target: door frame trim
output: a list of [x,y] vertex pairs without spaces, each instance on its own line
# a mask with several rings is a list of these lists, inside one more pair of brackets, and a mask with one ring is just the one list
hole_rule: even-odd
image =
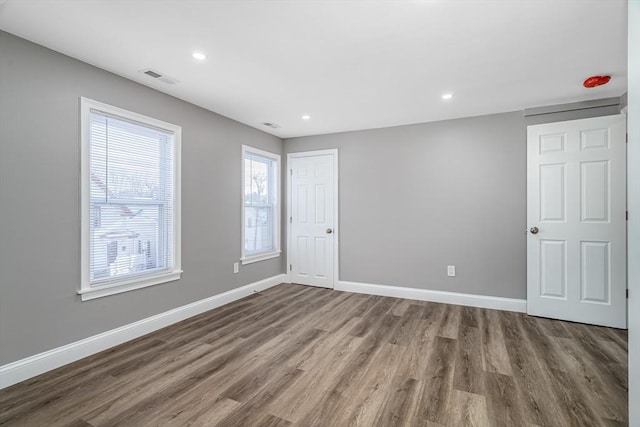
[[333,233],[334,237],[333,241],[334,259],[334,264],[331,290],[335,289],[339,280],[339,238],[340,234],[339,219],[339,180],[339,175],[338,148],[330,149],[288,153],[285,172],[286,178],[286,184],[287,204],[285,222],[286,220],[286,260],[285,273],[289,282],[292,283],[291,271],[288,266],[291,265],[291,222],[287,221],[291,216],[291,200],[292,196],[291,185],[291,176],[290,167],[291,159],[297,158],[323,156],[324,155],[333,155],[334,185],[333,191],[334,197],[334,222]]

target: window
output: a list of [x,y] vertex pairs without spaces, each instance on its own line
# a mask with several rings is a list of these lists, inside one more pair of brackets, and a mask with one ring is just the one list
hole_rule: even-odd
[[90,299],[180,279],[180,127],[88,99],[81,98],[82,248],[81,252],[82,276],[80,293],[83,300]]
[[242,237],[243,243],[241,260],[243,264],[254,262],[279,256],[280,252],[279,223],[280,225],[279,208],[280,156],[267,152],[249,147],[243,145],[243,164],[242,169],[243,184]]

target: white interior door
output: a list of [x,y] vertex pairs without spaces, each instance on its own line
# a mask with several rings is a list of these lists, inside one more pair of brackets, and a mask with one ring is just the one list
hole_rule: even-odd
[[626,329],[626,192],[625,137],[626,129],[624,116],[617,115],[531,126],[528,127],[528,203],[527,282],[528,314]]
[[289,237],[288,241],[289,279],[293,283],[333,288],[337,277],[337,150],[325,150],[320,152],[294,153],[288,155],[289,199]]

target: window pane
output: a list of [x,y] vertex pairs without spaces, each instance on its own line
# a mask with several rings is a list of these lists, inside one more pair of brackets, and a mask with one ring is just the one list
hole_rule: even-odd
[[277,162],[270,158],[247,152],[244,161],[244,243],[244,255],[252,255],[277,250],[276,231],[276,211],[275,204],[278,203],[276,199],[275,187]]
[[173,134],[155,128],[92,111],[90,115],[90,274],[92,282],[147,272],[173,268],[173,176]]
[[171,180],[166,179],[172,165],[172,150],[168,149],[172,142],[172,135],[156,131],[150,132],[147,128],[121,120],[93,113],[91,123],[91,199],[100,198],[107,200],[129,199],[166,200],[171,192]]
[[245,160],[245,203],[256,204],[265,204],[270,202],[271,198],[271,185],[272,175],[271,173],[273,160],[258,157],[249,154]]
[[245,206],[245,251],[250,254],[251,253],[268,252],[276,249],[274,245],[273,210],[273,206]]
[[90,235],[92,280],[98,280],[153,270],[161,270],[166,268],[167,238],[165,234],[166,228],[162,225],[165,207],[157,205],[153,206],[145,205],[91,203],[91,230]]

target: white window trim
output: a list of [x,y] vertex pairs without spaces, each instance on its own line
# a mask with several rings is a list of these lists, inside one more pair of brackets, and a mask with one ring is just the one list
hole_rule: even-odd
[[[181,127],[176,125],[83,97],[80,99],[81,165],[81,215],[81,278],[78,293],[83,301],[120,293],[177,280],[181,278],[181,185]],[[90,181],[89,177],[90,159],[89,134],[90,130],[89,117],[91,109],[172,132],[174,136],[174,204],[173,208],[174,264],[172,270],[126,277],[98,287],[91,287],[90,278]]]
[[[281,219],[280,215],[281,197],[281,159],[280,155],[244,145],[242,145],[241,176],[241,254],[240,260],[242,265],[248,264],[278,257],[281,255],[280,236],[280,223]],[[260,156],[274,160],[277,166],[274,168],[275,182],[274,186],[276,197],[274,204],[274,245],[276,249],[272,251],[249,255],[245,255],[245,204],[244,199],[245,177],[245,157],[246,153],[254,154]]]

